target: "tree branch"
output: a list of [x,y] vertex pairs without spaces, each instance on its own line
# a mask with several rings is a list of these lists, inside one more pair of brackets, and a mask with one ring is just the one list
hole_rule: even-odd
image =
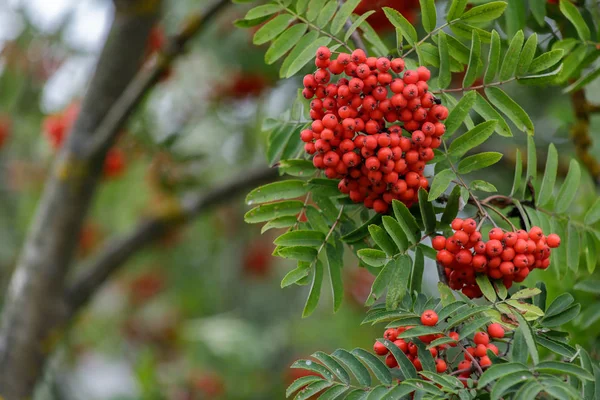
[[148,61],[138,73],[112,107],[102,122],[97,128],[93,138],[86,147],[86,153],[92,155],[105,151],[110,145],[121,129],[128,117],[141,101],[146,93],[153,87],[170,67],[175,59],[184,52],[186,44],[206,26],[205,22],[214,17],[221,9],[230,4],[230,0],[219,0],[204,12],[200,12],[189,16],[179,32],[168,41],[163,51],[155,57]]
[[[65,313],[62,295],[65,277],[73,256],[82,222],[87,212],[102,171],[104,152],[99,152],[91,156],[86,156],[83,150],[99,122],[103,120],[114,102],[122,93],[137,71],[144,56],[149,33],[156,20],[160,6],[160,1],[120,0],[116,4],[115,17],[75,125],[54,164],[31,225],[19,260],[7,291],[0,329],[0,364],[3,372],[0,376],[0,395],[7,400],[30,398],[48,355],[54,346],[63,326]],[[106,149],[112,143],[106,142]]]
[[99,253],[73,280],[66,290],[65,297],[69,315],[76,313],[81,307],[85,305],[101,285],[137,252],[168,232],[170,228],[187,223],[199,214],[214,206],[227,201],[259,185],[276,179],[278,175],[276,169],[260,168],[237,177],[220,186],[215,187],[204,193],[193,193],[182,199],[180,208],[175,212],[167,213],[142,220],[130,233],[120,238],[113,239]]

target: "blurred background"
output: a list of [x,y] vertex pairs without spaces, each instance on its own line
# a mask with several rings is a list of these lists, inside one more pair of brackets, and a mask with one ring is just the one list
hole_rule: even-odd
[[[308,287],[280,288],[280,280],[294,264],[271,257],[273,230],[261,235],[260,227],[243,223],[243,214],[248,208],[241,198],[233,198],[141,252],[107,284],[74,323],[53,359],[35,398],[108,400],[143,399],[282,399],[284,388],[303,372],[287,368],[294,360],[308,356],[316,350],[332,351],[336,348],[370,347],[383,327],[360,326],[373,277],[350,256],[345,263],[345,303],[333,318],[326,284],[323,290],[326,299],[313,317],[300,319]],[[209,186],[243,174],[250,166],[265,165],[264,145],[268,132],[262,129],[265,117],[275,118],[289,108],[296,97],[299,79],[278,81],[277,67],[264,65],[265,47],[252,46],[252,29],[233,28],[233,21],[244,16],[248,6],[233,3],[197,38],[134,115],[106,161],[103,182],[80,237],[78,260],[82,262],[100,248],[107,238],[127,231],[145,214],[168,203],[172,196]],[[75,117],[114,13],[111,0],[0,0],[0,288],[4,291],[41,192],[48,169]],[[569,97],[558,88],[509,87],[535,121],[540,164],[543,169],[547,144],[553,142],[566,162],[574,153],[568,130],[574,119]],[[169,34],[175,33],[185,16],[206,6],[210,2],[197,0],[167,0],[161,20],[148,42],[148,55],[160,50]],[[525,137],[517,132],[515,139],[497,138],[486,145],[505,154],[503,163],[482,173],[502,191],[511,190],[515,148],[525,149]],[[600,307],[595,307],[571,328],[576,341],[594,352],[600,327]],[[587,270],[559,282],[550,272],[544,275],[552,298],[568,289],[578,300],[591,305],[596,296],[572,290],[575,281],[589,277]],[[418,1],[363,1],[357,12],[391,6],[404,13],[409,20],[418,21]],[[593,179],[587,174],[572,218],[579,218],[597,195]],[[368,20],[392,44],[394,33],[380,11]],[[600,104],[600,87],[592,85],[587,92],[589,101]],[[435,268],[428,264],[426,272],[431,295],[435,289]],[[600,139],[598,117],[592,117],[592,137]],[[600,140],[594,141],[590,154],[600,156]],[[527,280],[532,284],[541,277],[539,272]]]

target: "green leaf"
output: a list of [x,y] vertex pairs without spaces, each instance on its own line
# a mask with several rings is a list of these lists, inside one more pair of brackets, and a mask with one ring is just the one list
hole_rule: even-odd
[[555,206],[555,211],[558,213],[565,213],[576,196],[580,183],[581,173],[579,163],[575,159],[571,159],[569,170],[557,196]]
[[377,213],[363,224],[356,229],[348,233],[341,237],[341,240],[346,243],[355,243],[360,241],[369,235],[368,227],[373,224],[377,224],[381,222],[382,215]]
[[437,20],[437,15],[434,0],[419,0],[421,11],[421,18],[424,29],[429,33],[435,29]]
[[574,377],[582,381],[585,380],[594,380],[594,377],[591,373],[577,365],[569,363],[553,361],[543,361],[536,366],[536,371],[542,373],[549,373],[566,374]]
[[[289,368],[300,369],[311,371],[321,375],[321,376],[317,378],[325,377],[324,378],[329,381],[333,381],[335,379],[333,374],[326,368],[322,365],[312,360],[301,359],[294,362]],[[302,388],[302,385],[298,386]]]
[[482,169],[490,166],[498,162],[502,158],[503,154],[495,152],[485,152],[470,156],[465,158],[460,161],[458,167],[458,172],[461,174],[466,174],[476,170]]
[[545,22],[546,12],[546,8],[547,0],[530,0],[529,5],[531,11],[533,15],[539,26],[543,26],[547,23]]
[[476,306],[463,311],[453,316],[448,322],[447,329],[451,329],[457,326],[465,321],[470,318],[478,314],[485,312],[489,308],[486,306]]
[[533,375],[529,370],[513,373],[506,375],[500,378],[492,388],[492,391],[490,397],[491,400],[496,400],[501,399],[504,394],[512,387],[533,378]]
[[372,238],[379,247],[390,257],[396,254],[396,248],[395,244],[390,237],[382,228],[377,225],[370,225],[368,228]]
[[587,225],[591,225],[595,223],[600,220],[600,198],[598,198],[594,203],[588,210],[585,215],[584,219],[584,223]]
[[543,316],[544,312],[536,306],[528,303],[518,301],[513,299],[509,299],[506,303],[514,308],[524,313],[524,318],[529,321],[536,320]]
[[565,16],[574,26],[579,36],[582,41],[588,41],[591,39],[591,35],[590,30],[577,7],[567,0],[560,0],[559,6],[560,10]]
[[564,311],[573,303],[574,299],[572,295],[568,293],[563,293],[554,300],[546,310],[546,319],[553,316],[558,315]]
[[313,165],[311,161],[300,159],[290,159],[286,160],[281,160],[278,165],[280,171],[292,176],[301,177],[308,177],[313,175],[317,170]]
[[523,47],[523,48],[519,57],[517,71],[517,75],[525,75],[529,69],[536,52],[538,41],[537,33],[533,33],[528,39]]
[[388,19],[396,28],[400,29],[404,37],[408,40],[409,44],[414,45],[418,38],[417,33],[414,27],[401,13],[394,9],[389,7],[382,7],[383,11]]
[[321,381],[325,382],[324,381],[321,376],[310,375],[308,376],[304,376],[295,380],[286,390],[286,398],[298,390],[314,382]]
[[377,341],[383,344],[392,354],[398,363],[403,374],[407,379],[417,377],[417,372],[413,364],[401,350],[394,344],[390,341],[385,339],[377,339]]
[[513,137],[512,131],[504,119],[499,112],[495,110],[483,96],[476,91],[477,95],[473,108],[478,114],[482,116],[484,120],[494,120],[498,121],[495,130],[499,135],[506,137]]
[[435,175],[430,188],[428,199],[430,201],[437,199],[441,194],[445,192],[448,187],[453,179],[456,179],[456,176],[453,171],[449,169],[445,169]]
[[333,385],[333,382],[325,381],[319,381],[310,384],[299,392],[293,400],[307,400],[311,398],[318,393],[327,388]]
[[452,31],[457,36],[464,39],[469,40],[472,38],[472,34],[473,30],[477,31],[480,37],[481,43],[490,43],[492,37],[491,33],[486,30],[479,28],[478,27],[461,22],[457,22],[451,25],[450,26]]
[[408,240],[404,231],[401,226],[397,220],[389,216],[383,216],[382,221],[383,221],[383,225],[386,231],[392,239],[398,248],[401,253],[406,251],[408,244]]
[[517,79],[519,83],[527,85],[534,85],[540,86],[548,84],[554,84],[558,78],[563,68],[562,63],[558,68],[552,71],[546,73],[521,77],[518,77]]
[[344,42],[347,42],[351,36],[356,30],[360,26],[365,22],[368,17],[372,15],[376,11],[373,10],[366,12],[356,19],[348,29],[344,37]]
[[344,2],[333,19],[331,25],[330,30],[333,35],[337,35],[342,29],[356,7],[357,7],[361,0],[349,0]]
[[293,19],[293,17],[288,14],[279,15],[272,19],[264,25],[254,34],[253,41],[254,45],[260,45],[265,43],[275,38],[285,30]]
[[370,44],[375,52],[373,55],[378,56],[387,56],[390,52],[385,43],[381,39],[376,31],[371,27],[367,21],[364,21],[360,27],[362,31],[362,35],[365,40]]
[[298,14],[304,14],[307,8],[309,1],[310,0],[297,0],[295,5],[295,9]]
[[[282,64],[280,71],[280,78],[286,78],[291,65],[297,61],[301,57],[299,56],[304,56],[304,51],[308,46],[316,41],[319,37],[319,33],[315,31],[310,31],[303,36],[294,47],[288,55]],[[310,56],[314,58],[314,53]]]
[[556,49],[542,54],[538,57],[534,58],[529,67],[527,72],[531,74],[546,70],[551,67],[557,64],[562,58],[564,54],[564,50],[560,49]]
[[324,7],[327,0],[311,0],[308,5],[308,9],[306,13],[306,17],[308,21],[313,21],[319,16],[320,12]]
[[329,232],[330,228],[322,213],[312,205],[308,205],[305,209],[305,214],[311,227],[315,230],[326,234]]
[[491,21],[496,19],[500,17],[503,13],[506,8],[507,3],[500,1],[493,1],[479,6],[476,6],[472,8],[463,14],[460,18],[463,22],[474,23],[478,23]]
[[440,298],[443,306],[447,306],[457,301],[456,300],[452,291],[448,286],[441,282],[438,282],[438,290],[440,294]]
[[600,68],[596,68],[589,71],[584,74],[576,81],[563,90],[563,93],[570,93],[574,91],[578,90],[582,88],[599,77],[600,77]]
[[354,376],[356,377],[359,384],[364,387],[367,387],[371,385],[371,377],[368,370],[366,368],[353,354],[347,351],[342,349],[338,349],[331,355],[339,360],[348,367]]
[[[479,70],[478,66],[480,62],[481,48],[481,41],[478,33],[474,30],[472,34],[471,46],[469,58],[467,66],[467,70],[464,77],[462,87],[469,87],[473,85],[479,74]],[[446,125],[448,122],[446,120]]]
[[305,230],[297,230],[295,231],[291,231],[284,234],[275,239],[274,243],[279,246],[298,246],[317,247],[323,244],[326,236],[322,233],[317,231]]
[[521,372],[528,371],[527,366],[520,363],[511,362],[511,363],[497,364],[493,365],[486,370],[480,378],[477,387],[481,389],[494,381],[499,379],[506,375]]
[[363,349],[359,348],[355,348],[351,353],[367,365],[373,372],[376,378],[382,383],[386,385],[392,385],[392,376],[389,370],[385,364],[378,358],[374,355]]
[[500,37],[497,31],[492,30],[491,35],[491,43],[488,58],[488,66],[486,72],[484,76],[484,84],[488,84],[493,82],[497,73],[500,64],[501,46],[501,42]]
[[584,234],[584,249],[587,267],[589,273],[592,274],[594,271],[598,262],[596,256],[600,251],[600,244],[596,236],[590,231],[586,231]]
[[410,279],[412,267],[412,259],[407,255],[401,255],[390,262],[394,264],[392,274],[388,284],[388,290],[386,298],[386,308],[389,310],[393,310],[397,309],[399,304],[405,296]]
[[575,284],[573,288],[576,290],[583,291],[589,293],[600,295],[600,281],[596,280],[588,280],[586,279]]
[[546,348],[555,353],[560,355],[564,357],[572,358],[576,353],[575,349],[568,345],[564,343],[558,341],[552,340],[542,335],[538,335],[536,338],[536,342],[541,346]]
[[325,391],[320,394],[318,398],[320,400],[332,400],[337,399],[347,391],[349,390],[349,386],[344,385],[340,384],[335,384]]
[[331,19],[335,13],[337,9],[338,5],[337,0],[330,0],[319,12],[318,17],[316,21],[316,25],[321,28],[325,27]]
[[540,189],[537,195],[536,202],[537,206],[542,207],[548,203],[552,198],[553,191],[556,180],[558,161],[558,153],[553,143],[549,145],[545,171]]
[[246,14],[244,18],[247,20],[251,20],[260,18],[274,14],[282,10],[282,6],[278,4],[274,4],[270,3],[272,4],[267,4],[258,6],[249,10]]
[[309,294],[303,312],[302,317],[305,318],[309,316],[313,313],[317,306],[320,298],[323,276],[323,265],[321,261],[317,258],[315,265],[312,282]]
[[[327,37],[320,37],[314,42],[310,44],[305,48],[289,66],[286,72],[286,78],[290,78],[306,65],[310,61],[314,58],[314,55],[317,49],[322,46],[326,46],[330,43],[331,39]],[[297,47],[301,44],[299,43],[296,47]],[[292,52],[290,56],[294,53]]]
[[357,255],[364,263],[370,266],[375,267],[380,267],[386,264],[390,260],[386,255],[386,253],[380,250],[366,248],[358,250]]
[[424,256],[421,248],[417,248],[415,252],[413,268],[412,269],[410,289],[411,292],[418,291],[416,292],[421,292],[422,281],[423,277],[424,267]]
[[491,193],[496,192],[498,191],[496,187],[492,184],[488,182],[481,180],[473,180],[469,185],[470,190],[475,190],[487,192]]
[[265,54],[265,62],[270,65],[272,64],[282,57],[299,42],[306,32],[308,25],[304,24],[296,24],[291,27],[281,34],[278,38],[274,40]]
[[418,225],[414,217],[404,203],[397,200],[392,200],[392,207],[396,218],[400,224],[406,235],[409,241],[414,244],[420,239],[420,234],[421,230]]
[[485,275],[479,275],[481,276],[477,276],[476,280],[477,284],[486,298],[491,302],[495,302],[497,298],[495,289],[494,288],[490,282],[489,278]]
[[517,312],[515,315],[519,323],[519,327],[517,329],[522,333],[530,355],[532,360],[534,364],[539,364],[539,357],[533,333],[531,328],[526,320]]
[[310,262],[314,260],[317,255],[317,250],[313,248],[309,247],[295,246],[289,247],[282,247],[277,250],[277,255],[281,257],[286,258]]
[[535,142],[532,137],[527,137],[527,162],[526,179],[525,184],[528,180],[535,181],[537,173],[537,155]]
[[438,81],[438,84],[441,89],[447,88],[450,85],[452,77],[450,69],[450,64],[447,39],[444,31],[440,31],[438,35],[438,43],[440,62]]
[[576,47],[570,52],[568,54],[567,52],[562,64],[564,68],[556,79],[556,83],[564,83],[570,78],[576,78],[579,73],[583,67],[584,61],[585,61],[589,51],[588,46],[584,44],[581,44]]
[[435,232],[436,228],[436,218],[434,209],[432,203],[428,201],[427,197],[428,195],[427,191],[422,188],[419,188],[418,196],[419,202],[419,206],[421,213],[422,218],[425,226],[425,233],[430,234]]
[[558,327],[574,319],[579,313],[581,308],[580,304],[576,304],[567,308],[560,314],[549,317],[547,315],[541,320],[541,324],[545,327],[553,328],[554,327]]
[[579,232],[573,223],[569,222],[568,226],[567,255],[567,264],[568,268],[577,273],[579,267],[580,253],[580,236]]
[[538,288],[527,288],[519,291],[511,295],[511,299],[525,299],[533,297],[541,293],[541,290]]
[[370,306],[374,304],[375,301],[381,297],[385,290],[394,271],[395,263],[391,259],[381,270],[375,279],[372,285],[370,293],[365,303],[366,306]]
[[[470,150],[484,143],[492,134],[497,124],[497,121],[493,120],[491,121],[487,121],[480,124],[454,140],[451,144],[448,151],[454,156],[460,157]],[[433,190],[433,183],[432,188]]]
[[244,220],[248,223],[257,223],[269,221],[269,220],[284,216],[296,215],[300,213],[303,207],[304,203],[300,201],[291,200],[271,204],[261,205],[250,210],[244,216]]
[[325,247],[326,253],[326,258],[328,265],[331,288],[332,288],[333,304],[333,309],[336,313],[340,308],[343,302],[344,288],[342,276],[343,262],[343,254],[344,252],[343,245],[338,241],[334,247],[331,243],[327,243]]
[[459,208],[460,190],[460,186],[455,186],[450,194],[440,221],[443,224],[449,225],[456,217],[458,213]]
[[463,15],[466,6],[468,2],[468,0],[452,0],[449,6],[448,11],[446,18],[446,21],[449,22],[453,21]]
[[489,324],[491,317],[487,316],[477,318],[463,325],[460,330],[460,334],[459,339],[462,340],[469,337],[474,334],[474,333],[485,325]]
[[503,81],[507,80],[515,75],[519,58],[523,44],[524,40],[524,36],[523,31],[519,31],[513,38],[510,43],[509,48],[505,54],[500,70],[499,80]]
[[508,37],[512,37],[520,30],[525,29],[526,19],[526,4],[522,2],[509,1],[506,11],[504,14],[505,27],[505,31]]
[[281,288],[284,288],[296,283],[302,279],[308,276],[310,272],[310,263],[299,263],[299,266],[287,273],[281,282]]
[[350,377],[346,370],[334,359],[329,355],[321,351],[317,351],[310,356],[319,361],[333,373],[337,376],[340,381],[347,385],[351,384],[350,383]]
[[266,223],[261,229],[261,234],[271,229],[276,228],[287,228],[293,226],[297,221],[297,216],[285,216],[283,217],[276,218]]
[[514,330],[512,349],[510,349],[511,354],[513,362],[517,362],[525,364],[528,360],[529,354],[528,356],[527,345],[522,330],[518,329]]
[[455,132],[462,124],[465,119],[469,114],[469,111],[473,108],[477,95],[477,91],[468,91],[460,100],[457,104],[452,110],[449,114],[445,122],[446,128],[445,136],[448,137],[452,136]]
[[502,90],[496,87],[487,87],[485,92],[490,102],[511,119],[511,120],[520,130],[524,131],[529,135],[534,135],[534,127],[530,118],[522,108]]
[[246,200],[247,204],[262,203],[278,200],[293,199],[306,194],[307,189],[304,181],[298,180],[283,180],[285,181],[276,182],[261,186],[253,190],[247,195]]

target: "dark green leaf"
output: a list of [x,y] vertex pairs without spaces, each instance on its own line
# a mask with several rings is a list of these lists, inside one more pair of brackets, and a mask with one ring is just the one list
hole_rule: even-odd
[[425,233],[430,234],[435,232],[436,228],[436,218],[434,209],[432,203],[428,201],[427,197],[428,195],[427,191],[420,187],[418,194],[420,212],[425,226]]
[[311,0],[308,5],[308,9],[306,13],[306,18],[310,21],[314,21],[319,15],[321,11],[324,7],[327,0]]
[[406,378],[417,378],[417,372],[413,364],[401,350],[394,344],[390,341],[385,339],[377,339],[377,341],[383,344],[392,354],[398,363],[402,372]]
[[366,222],[362,225],[353,231],[341,237],[341,241],[348,243],[355,243],[362,240],[369,235],[368,227],[373,224],[378,224],[382,220],[382,215],[377,213]]
[[353,355],[357,357],[367,365],[373,372],[377,379],[381,382],[386,385],[391,385],[392,381],[392,376],[389,371],[386,365],[378,358],[369,352],[363,349],[355,348],[352,352]]
[[386,231],[392,239],[398,248],[401,253],[407,250],[408,244],[408,240],[405,233],[400,225],[397,220],[389,216],[385,216],[381,219],[383,220],[383,225]]
[[580,236],[579,232],[573,223],[568,223],[568,235],[567,258],[567,264],[568,268],[577,273],[579,267],[580,253]]
[[332,34],[337,35],[342,29],[356,7],[357,7],[361,0],[349,0],[344,2],[333,19],[330,29]]
[[563,293],[556,298],[549,306],[546,311],[546,318],[558,315],[562,313],[573,303],[574,299],[572,295],[568,293]]
[[317,258],[315,265],[312,283],[307,301],[305,305],[302,317],[305,318],[309,316],[313,313],[317,306],[320,298],[323,276],[323,266],[321,261]]
[[503,13],[506,8],[507,3],[500,1],[494,1],[478,6],[472,8],[463,14],[460,18],[463,22],[474,23],[486,22],[494,20],[500,17]]
[[563,90],[564,93],[569,93],[578,90],[582,88],[591,82],[597,79],[600,75],[600,68],[596,68],[589,71],[584,74],[576,81]]
[[484,168],[488,167],[498,162],[502,158],[503,154],[495,152],[485,152],[470,156],[465,158],[459,162],[458,169],[459,174],[465,174]]
[[275,17],[265,24],[254,34],[253,41],[254,44],[259,45],[263,44],[275,38],[285,30],[293,19],[293,17],[288,14],[283,14]]
[[321,232],[325,234],[329,232],[330,228],[322,213],[312,205],[308,205],[305,209],[305,213],[309,223],[313,229]]
[[[481,48],[481,41],[478,33],[474,30],[472,33],[471,47],[470,52],[467,68],[463,82],[463,87],[469,87],[473,85],[479,74],[479,70],[478,66],[480,62]],[[446,124],[448,123],[446,120]]]
[[332,386],[321,394],[318,398],[320,400],[332,400],[339,399],[341,395],[345,393],[348,389],[349,391],[349,386],[344,385],[340,384],[337,384]]
[[458,18],[462,15],[463,15],[465,8],[468,2],[468,0],[452,0],[449,6],[448,11],[446,18],[446,22],[450,22]]
[[410,288],[411,292],[416,291],[421,293],[421,288],[423,276],[424,268],[424,257],[421,248],[417,248],[415,252],[413,268],[412,267],[411,281]]
[[334,312],[337,312],[341,306],[343,300],[344,288],[342,276],[343,262],[343,254],[344,252],[342,242],[337,241],[335,246],[329,243],[326,244],[325,248],[327,257],[326,258],[328,263],[330,278],[330,283],[332,288],[333,304],[333,308]]
[[245,221],[249,223],[257,223],[269,221],[269,220],[284,216],[296,215],[300,213],[303,207],[303,202],[299,201],[285,201],[281,202],[263,205],[254,208],[247,212],[244,216]]
[[386,264],[389,260],[384,252],[380,250],[372,249],[364,248],[366,249],[361,249],[357,252],[357,256],[366,264],[373,267],[380,267]]
[[293,226],[297,221],[297,216],[285,216],[283,217],[276,218],[266,223],[261,229],[261,234],[271,229],[276,228],[287,228]]
[[565,16],[574,26],[579,36],[582,41],[589,41],[591,38],[590,30],[577,7],[567,0],[560,0],[560,5],[559,3],[560,10]]
[[421,17],[422,23],[424,28],[428,33],[434,30],[436,26],[437,16],[434,0],[419,0],[421,11]]
[[406,294],[408,284],[410,283],[410,278],[412,270],[412,259],[407,255],[401,255],[396,259],[392,260],[394,267],[388,286],[388,290],[386,298],[386,308],[389,310],[397,309],[399,304]]
[[497,364],[493,365],[486,370],[480,378],[477,387],[479,388],[483,388],[494,381],[499,379],[506,375],[521,372],[528,371],[527,366],[520,363],[511,362],[513,363]]
[[491,35],[491,43],[488,58],[488,66],[484,78],[484,83],[488,84],[493,82],[497,73],[500,64],[501,44],[500,37],[496,30],[492,30]]
[[476,280],[477,284],[486,298],[491,302],[495,302],[497,298],[495,289],[493,287],[487,275],[481,275],[476,278]]
[[371,377],[368,370],[366,368],[353,354],[347,351],[342,349],[338,349],[331,355],[339,360],[348,367],[357,380],[361,386],[371,386]]
[[[451,144],[448,151],[454,156],[462,156],[468,151],[484,143],[492,134],[497,124],[497,121],[494,120],[481,123],[466,133],[455,139]],[[432,184],[432,191],[433,189],[433,182]]]
[[533,378],[533,374],[527,370],[513,373],[506,375],[500,378],[492,388],[492,390],[490,398],[493,400],[497,400],[501,398],[509,389],[518,384],[525,382],[529,379]]
[[392,8],[387,7],[383,7],[383,11],[388,19],[396,28],[400,29],[403,35],[409,42],[412,46],[418,39],[416,31],[414,27],[401,13],[396,10]]
[[306,400],[313,397],[314,395],[331,386],[332,386],[333,382],[325,381],[319,381],[310,384],[305,388],[300,391],[296,396],[294,400]]
[[294,259],[302,261],[307,261],[309,262],[314,260],[317,255],[317,250],[313,248],[308,247],[296,246],[292,246],[290,247],[283,247],[278,249],[277,254],[281,257]]
[[477,95],[477,91],[468,91],[460,100],[457,104],[451,111],[448,116],[445,122],[446,128],[445,137],[449,137],[452,136],[465,120],[465,118],[469,115],[469,111],[473,108]]
[[322,245],[325,239],[325,235],[321,232],[306,230],[297,230],[295,231],[291,231],[284,234],[275,239],[274,243],[279,246],[298,246],[317,247]]
[[[303,49],[289,65],[286,71],[285,77],[289,78],[295,74],[303,67],[309,62],[313,59],[317,49],[322,46],[326,46],[330,43],[331,39],[327,37],[320,37],[313,42],[309,44]],[[296,46],[294,50],[301,45],[300,41]],[[295,51],[292,51],[288,57],[293,55]]]
[[[300,56],[304,56],[304,51],[308,46],[316,41],[319,37],[319,33],[315,31],[310,31],[303,36],[297,43],[292,50],[288,55],[282,64],[279,74],[281,78],[287,77],[287,72],[289,71],[290,67]],[[310,56],[314,58],[314,53]]]
[[553,361],[545,361],[538,364],[536,368],[536,372],[547,373],[551,373],[566,374],[574,377],[580,380],[594,380],[593,375],[589,372],[577,365],[569,363]]
[[600,295],[600,281],[596,280],[590,280],[586,279],[586,280],[581,281],[574,285],[573,289],[586,292],[589,293]]
[[555,211],[558,213],[565,213],[577,194],[577,189],[579,188],[581,175],[579,163],[575,159],[571,159],[569,170],[557,196],[555,206]]
[[308,26],[305,24],[297,24],[284,31],[278,38],[274,40],[265,54],[265,60],[266,64],[272,64],[278,60],[296,45],[304,35]]
[[388,256],[392,256],[397,253],[395,244],[390,237],[382,228],[377,225],[370,225],[368,228],[372,238],[375,242]]
[[370,294],[365,303],[366,306],[370,306],[374,304],[374,302],[382,296],[394,272],[395,264],[391,259],[380,271],[372,285]]
[[528,39],[523,47],[523,48],[519,57],[517,71],[517,75],[521,76],[526,74],[529,69],[536,52],[538,41],[537,33],[533,33]]
[[518,62],[524,40],[524,36],[523,31],[519,31],[512,39],[508,49],[504,56],[504,58],[500,69],[500,73],[499,77],[500,81],[504,81],[514,76],[515,76]]
[[287,274],[285,276],[282,280],[281,285],[281,289],[291,285],[296,283],[302,279],[308,276],[310,272],[310,263],[306,263],[302,262],[303,263],[299,263],[298,267],[292,270]]
[[258,6],[251,9],[247,12],[244,18],[247,20],[251,20],[260,18],[271,15],[276,13],[282,9],[282,5],[272,4],[267,4]]
[[561,49],[556,49],[542,54],[534,59],[531,63],[527,72],[530,74],[539,72],[547,69],[557,64],[562,58],[565,52]]
[[394,215],[402,227],[410,242],[414,244],[418,241],[421,231],[414,217],[404,203],[397,200],[393,200],[392,204]]
[[438,84],[441,89],[447,88],[451,82],[452,77],[450,69],[450,63],[449,58],[448,45],[446,35],[444,31],[440,31],[438,35],[438,45],[440,61],[439,73],[438,80]]
[[452,191],[448,198],[444,212],[441,218],[441,224],[450,224],[456,217],[458,213],[459,208],[460,190],[460,186],[455,186]]
[[335,379],[333,374],[326,368],[322,365],[311,360],[302,359],[294,362],[290,367],[291,368],[308,370],[316,373],[320,375],[331,382]]
[[595,223],[600,220],[600,198],[598,198],[594,203],[588,210],[585,215],[584,219],[584,223],[587,225],[591,225]]
[[538,350],[537,349],[532,329],[526,320],[517,312],[515,315],[519,323],[519,327],[518,328],[522,333],[530,355],[532,360],[534,364],[538,364],[539,360]]
[[352,34],[356,31],[356,29],[360,26],[365,22],[367,18],[375,12],[373,9],[362,14],[361,16],[354,20],[354,21],[348,30],[346,30],[346,33],[344,37],[344,41],[347,42]]
[[320,10],[316,21],[316,25],[321,28],[325,27],[331,19],[336,11],[338,6],[337,0],[331,0]]
[[462,311],[456,315],[451,318],[448,322],[447,330],[453,328],[457,326],[468,319],[489,309],[485,306],[476,306],[463,311]]
[[[430,201],[437,199],[441,194],[445,192],[448,187],[453,179],[456,179],[456,176],[453,171],[449,169],[445,169],[435,175],[430,188],[428,199]],[[461,138],[460,137],[454,141],[460,139]]]
[[516,126],[521,130],[526,132],[529,136],[534,134],[534,127],[530,118],[522,108],[502,90],[496,87],[487,87],[485,92],[490,102],[511,119]]
[[521,185],[522,173],[522,161],[521,154],[519,149],[517,149],[516,154],[515,172],[514,177],[513,184],[510,195],[512,196],[514,194],[518,191]]
[[485,325],[489,324],[491,317],[487,316],[477,318],[464,324],[460,330],[460,334],[459,339],[462,340],[469,337],[474,334],[474,333]]
[[536,338],[536,342],[540,345],[564,357],[570,358],[574,356],[576,352],[572,347],[564,343],[549,339],[546,337],[539,334]]
[[579,313],[581,308],[580,304],[576,304],[569,307],[561,313],[550,317],[546,316],[541,320],[541,324],[545,327],[553,328],[554,327],[558,327],[574,319]]
[[278,165],[279,170],[289,175],[300,177],[309,177],[313,175],[317,170],[313,165],[311,161],[300,159],[291,159],[287,160],[281,160]]
[[546,166],[543,177],[541,186],[536,198],[536,204],[541,207],[547,204],[552,198],[553,191],[556,180],[557,171],[558,163],[558,154],[553,143],[549,144]]
[[350,377],[347,372],[337,361],[327,354],[321,351],[317,351],[310,356],[313,357],[322,363],[326,367],[335,375],[337,376],[340,381],[346,384],[350,384]]
[[545,22],[546,12],[546,8],[547,0],[529,0],[529,6],[532,13],[539,26],[543,26],[547,23]]

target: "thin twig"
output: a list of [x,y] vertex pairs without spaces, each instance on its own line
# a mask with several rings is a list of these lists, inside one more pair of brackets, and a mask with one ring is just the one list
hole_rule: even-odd
[[412,48],[402,55],[402,59],[406,57],[414,51],[418,46],[422,44],[431,37],[435,34],[442,30],[446,27],[460,20],[458,19],[448,22],[433,30],[425,36],[412,47]]
[[483,89],[489,87],[501,86],[502,85],[519,79],[516,77],[514,77],[509,79],[502,81],[495,82],[468,87],[464,87],[451,89],[442,89],[435,91],[430,92],[436,94],[454,92],[463,92],[467,91]]

